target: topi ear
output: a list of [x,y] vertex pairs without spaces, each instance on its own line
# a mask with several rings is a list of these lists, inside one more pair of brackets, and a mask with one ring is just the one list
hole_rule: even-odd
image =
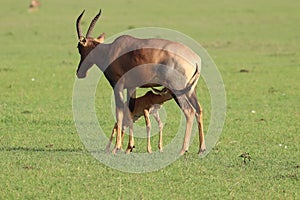
[[86,41],[86,38],[84,36],[80,36],[79,41],[83,43],[87,42]]
[[84,47],[86,43],[86,38],[82,36],[81,36],[79,40],[80,44],[81,43]]
[[105,38],[105,33],[102,33],[98,38],[97,36],[97,40],[99,43],[103,43]]

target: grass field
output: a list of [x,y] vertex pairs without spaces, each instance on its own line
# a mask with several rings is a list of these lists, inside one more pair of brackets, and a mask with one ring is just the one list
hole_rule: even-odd
[[[97,1],[43,1],[39,11],[31,13],[27,11],[28,1],[2,0],[0,12],[0,140],[0,199],[205,199],[300,199],[300,81],[300,2],[295,0],[279,1],[247,1],[229,0],[224,2],[214,1],[161,1],[157,2],[141,0]],[[227,99],[227,109],[225,125],[221,136],[215,148],[202,160],[197,155],[198,140],[194,140],[188,153],[164,169],[152,173],[132,174],[118,171],[101,164],[86,151],[77,133],[73,119],[72,106],[72,96],[75,73],[79,60],[79,55],[76,48],[77,38],[75,27],[75,20],[82,10],[86,9],[82,27],[87,28],[90,19],[98,12],[100,7],[104,11],[94,30],[94,37],[104,32],[109,36],[131,28],[154,26],[175,29],[188,35],[204,46],[217,65],[225,83]],[[106,79],[102,79],[97,90],[97,114],[103,129],[109,134],[114,122],[110,107],[111,95],[111,89]],[[204,122],[206,131],[209,122],[210,110],[210,98],[203,80],[200,80],[198,94],[204,110],[205,117]],[[165,105],[167,110],[174,110],[175,114],[169,115],[172,120],[164,127],[164,138],[166,144],[172,139],[177,115],[180,113],[173,101]],[[137,151],[144,151],[146,147],[145,139],[137,139]],[[243,159],[238,156],[247,151],[253,159],[244,165]],[[157,135],[152,138],[154,149],[157,139]],[[241,68],[249,71],[241,74]]]

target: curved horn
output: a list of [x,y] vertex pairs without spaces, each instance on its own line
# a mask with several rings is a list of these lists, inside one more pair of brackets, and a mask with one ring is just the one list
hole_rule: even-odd
[[81,20],[82,17],[85,11],[84,9],[83,11],[77,19],[76,24],[76,26],[78,37],[79,41],[82,36],[83,38],[83,36],[80,24]]
[[94,27],[94,26],[98,19],[101,14],[101,8],[99,12],[92,21],[87,32],[86,37],[86,38],[89,37]]

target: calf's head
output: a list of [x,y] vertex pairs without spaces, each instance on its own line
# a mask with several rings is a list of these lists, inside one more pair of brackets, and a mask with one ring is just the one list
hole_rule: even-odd
[[92,29],[93,31],[94,26],[101,14],[101,9],[99,12],[94,18],[91,22],[87,32],[86,36],[83,36],[80,24],[81,20],[82,17],[85,11],[82,12],[77,19],[76,23],[76,27],[79,41],[77,46],[79,53],[81,57],[77,70],[76,74],[78,78],[85,78],[88,70],[90,69],[95,62],[91,56],[87,59],[86,59],[91,51],[98,45],[104,42],[105,35],[103,32],[99,37],[95,38],[91,37]]

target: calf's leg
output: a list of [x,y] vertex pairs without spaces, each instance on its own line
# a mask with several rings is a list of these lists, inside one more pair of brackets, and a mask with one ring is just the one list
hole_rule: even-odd
[[159,152],[163,152],[163,145],[162,136],[163,124],[161,120],[159,115],[158,110],[155,110],[153,114],[154,117],[158,124],[159,130],[159,136],[158,145],[158,149],[161,151]]
[[149,110],[145,109],[144,110],[144,116],[146,125],[147,139],[147,151],[148,153],[152,153],[151,143],[150,139],[151,135],[150,136],[151,126],[150,117]]
[[115,135],[117,131],[117,123],[115,123],[114,127],[111,134],[109,141],[106,147],[106,151],[109,152],[112,141],[115,136]]

